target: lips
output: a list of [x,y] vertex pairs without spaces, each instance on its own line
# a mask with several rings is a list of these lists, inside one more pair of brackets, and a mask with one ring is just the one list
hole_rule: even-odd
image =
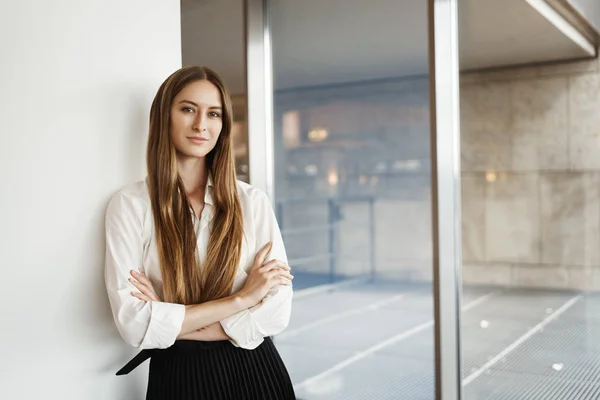
[[208,142],[209,140],[208,138],[200,137],[188,137],[188,141],[189,139],[192,143],[201,144]]

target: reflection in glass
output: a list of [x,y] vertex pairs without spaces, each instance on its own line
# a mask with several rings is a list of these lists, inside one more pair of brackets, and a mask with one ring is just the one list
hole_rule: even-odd
[[275,339],[294,382],[298,397],[304,399],[434,399],[434,385],[431,215],[430,124],[426,2],[354,2],[347,8],[332,0],[300,2],[282,0],[271,2],[275,86],[274,101],[275,207],[294,275],[295,299],[290,327]]
[[236,171],[238,179],[249,183],[249,162],[248,139],[247,112],[246,98],[245,95],[232,95],[233,117],[233,124],[232,128],[233,148],[236,167]]
[[212,68],[223,78],[232,97],[234,122],[232,130],[236,168],[238,179],[249,182],[248,141],[246,91],[245,41],[244,24],[244,0],[221,0],[219,1],[181,1],[181,12],[182,50],[183,65],[203,65]]

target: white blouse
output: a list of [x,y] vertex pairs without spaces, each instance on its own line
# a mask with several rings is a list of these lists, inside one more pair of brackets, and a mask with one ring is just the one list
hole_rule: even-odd
[[[185,305],[162,302],[143,302],[130,294],[136,289],[128,280],[131,270],[142,268],[153,284],[157,294],[162,298],[162,280],[156,243],[156,236],[148,189],[146,181],[140,181],[123,189],[111,198],[106,214],[106,244],[105,281],[115,322],[119,332],[127,343],[141,349],[169,347],[174,343],[181,329],[185,312]],[[244,235],[240,262],[231,293],[242,288],[258,251],[268,242],[274,242],[267,260],[277,259],[287,264],[287,258],[279,228],[270,203],[265,193],[243,182],[238,181],[238,190],[243,216]],[[252,350],[262,343],[264,337],[279,334],[288,324],[291,312],[292,286],[277,286],[272,289],[261,303],[249,309],[237,313],[221,321],[222,326],[234,345]],[[211,224],[214,212],[212,197],[213,186],[210,178],[205,193],[205,205],[200,218],[193,216],[197,241],[197,256],[201,266],[206,258]]]

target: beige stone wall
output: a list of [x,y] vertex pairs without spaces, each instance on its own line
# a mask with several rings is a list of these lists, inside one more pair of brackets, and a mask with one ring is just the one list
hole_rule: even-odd
[[[591,290],[600,290],[600,69],[595,60],[534,67],[470,73],[461,76],[463,279],[467,283]],[[277,99],[280,109],[303,109],[312,124],[327,126],[333,134],[351,134],[358,129],[374,141],[377,135],[389,131],[391,157],[379,153],[357,154],[372,163],[397,159],[423,159],[423,168],[428,166],[429,133],[428,120],[428,81],[424,79],[407,82],[389,83],[368,90],[381,98],[381,89],[391,94],[381,102],[365,101],[361,108],[354,108],[353,87],[320,90]],[[375,229],[375,258],[378,274],[416,281],[430,281],[432,268],[431,203],[428,171],[423,170],[404,181],[381,181],[372,189],[377,198],[374,209]],[[362,275],[371,271],[368,203],[344,204],[336,238],[336,272],[345,275]],[[290,259],[300,259],[329,253],[327,231],[285,237]],[[327,224],[327,208],[324,204],[288,209],[284,221],[285,229]],[[285,193],[291,198],[321,197],[328,181],[322,177],[313,181],[304,178],[291,182],[278,182],[278,187],[289,185]],[[303,272],[326,273],[329,269],[329,259],[302,263]],[[304,152],[293,156],[301,167],[303,156],[312,163],[320,163],[314,154]],[[315,99],[334,99],[341,105],[323,107]],[[340,101],[341,93],[348,96],[352,101]],[[283,171],[286,166],[283,161],[277,170]],[[326,162],[335,158],[327,153]],[[286,154],[283,149],[275,154]]]
[[466,283],[600,290],[600,73],[598,61],[594,60],[545,66],[466,74],[461,77],[461,99],[463,278]]

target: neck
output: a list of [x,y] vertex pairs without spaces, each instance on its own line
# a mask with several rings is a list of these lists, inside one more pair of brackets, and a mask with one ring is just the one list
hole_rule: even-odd
[[191,157],[178,157],[178,172],[183,182],[187,194],[193,193],[199,189],[205,189],[208,179],[208,170],[206,164],[206,157],[199,158]]

